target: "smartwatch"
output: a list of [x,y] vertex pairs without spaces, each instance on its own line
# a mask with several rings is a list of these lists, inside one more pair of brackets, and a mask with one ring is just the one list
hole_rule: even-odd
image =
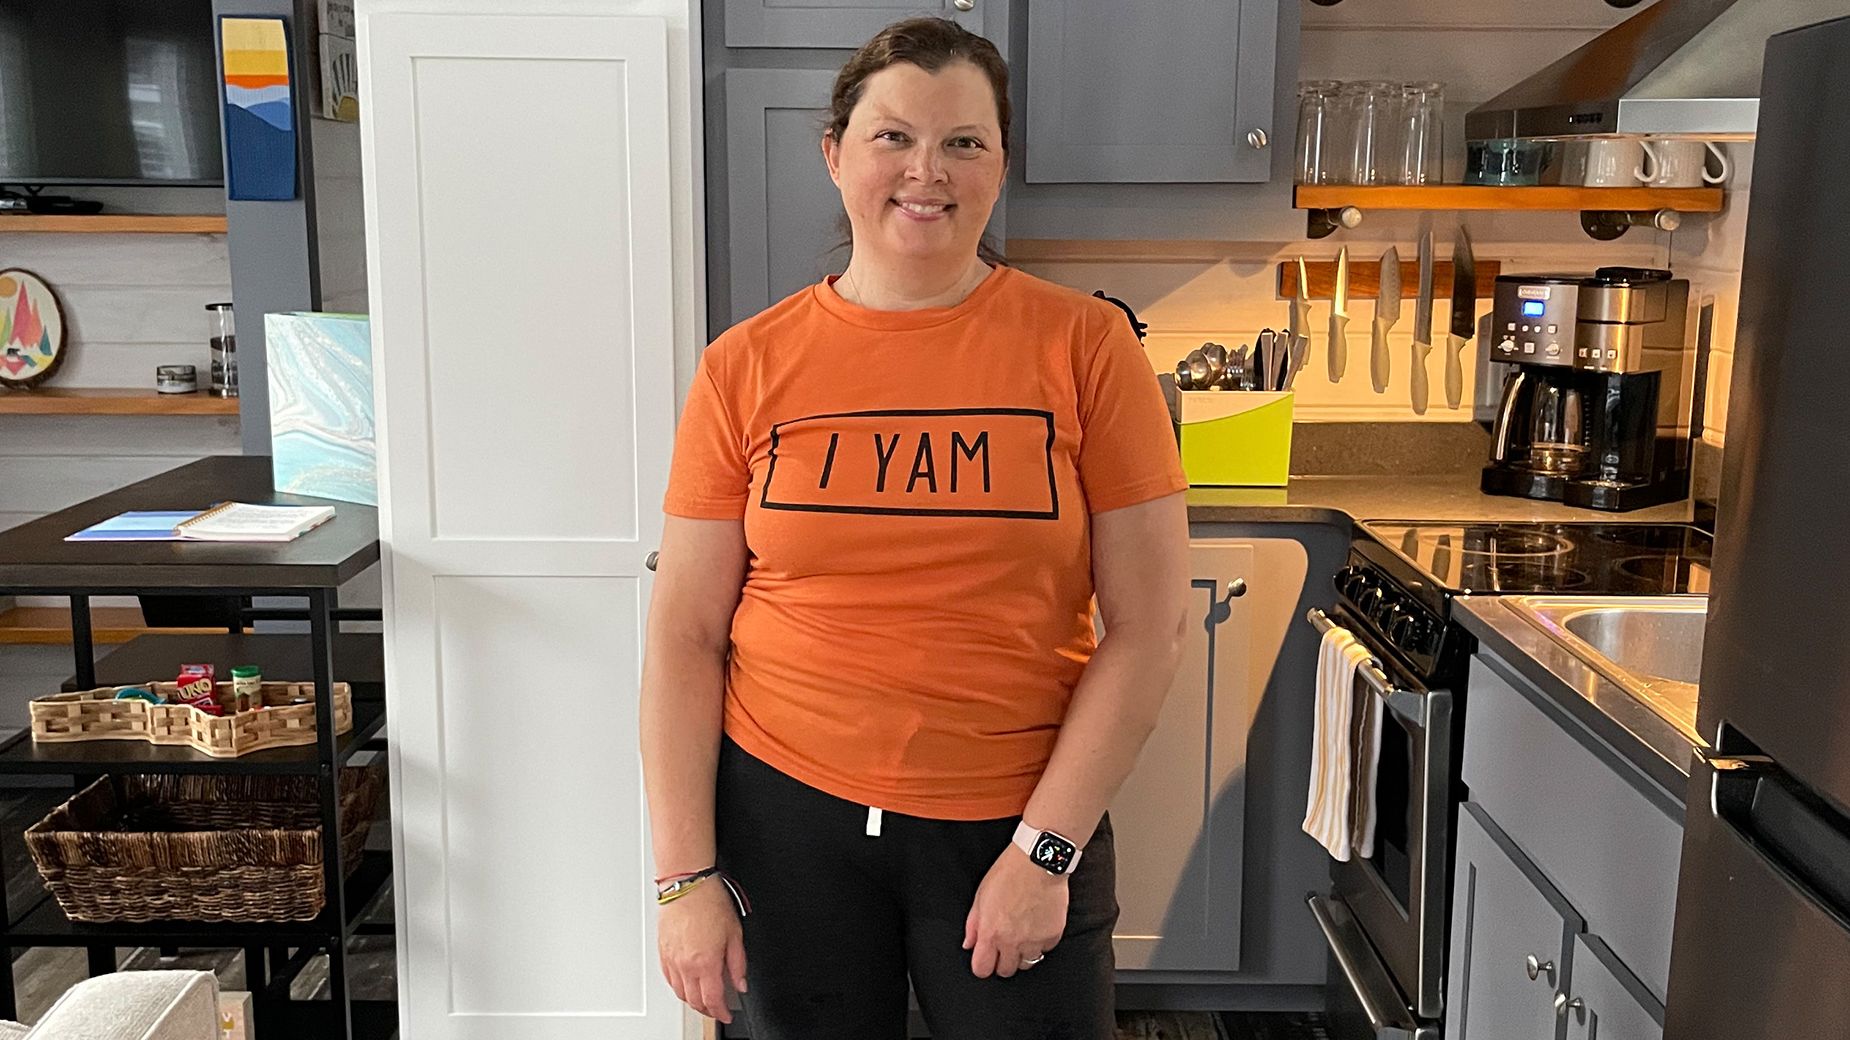
[[1023,821],[1018,824],[1013,837],[1013,844],[1027,854],[1031,862],[1055,875],[1068,875],[1075,869],[1083,851],[1070,839],[1051,831],[1042,831]]

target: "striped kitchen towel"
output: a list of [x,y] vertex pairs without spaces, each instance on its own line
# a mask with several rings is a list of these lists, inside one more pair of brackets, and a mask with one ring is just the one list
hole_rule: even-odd
[[1354,850],[1356,758],[1353,728],[1356,720],[1355,686],[1358,667],[1373,656],[1349,632],[1334,627],[1324,633],[1319,649],[1311,770],[1306,815],[1301,828],[1326,848],[1334,859],[1346,863]]

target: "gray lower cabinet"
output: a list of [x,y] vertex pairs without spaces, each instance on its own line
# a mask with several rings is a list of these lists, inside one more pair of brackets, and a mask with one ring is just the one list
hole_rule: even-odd
[[1578,915],[1476,804],[1468,802],[1460,807],[1456,845],[1450,966],[1447,996],[1447,1036],[1452,1040],[1552,1040],[1556,1036],[1555,987],[1568,975],[1572,936],[1582,929]]
[[820,138],[834,75],[832,71],[799,69],[729,69],[725,73],[728,245],[726,256],[731,289],[730,322],[741,321],[846,264],[849,250],[842,245],[847,236],[839,192],[829,177],[820,149]]
[[1273,126],[1278,0],[1184,0],[1160,4],[1096,0],[1065,0],[1029,5],[1027,31],[1026,182],[1264,182],[1270,179],[1271,148],[1292,146],[1290,128]]
[[724,41],[727,47],[800,47],[857,48],[890,23],[915,15],[925,14],[948,18],[979,34],[983,33],[986,9],[997,0],[726,0]]
[[1597,935],[1574,936],[1571,982],[1558,1000],[1566,1025],[1566,1040],[1662,1040],[1664,1008],[1625,967]]

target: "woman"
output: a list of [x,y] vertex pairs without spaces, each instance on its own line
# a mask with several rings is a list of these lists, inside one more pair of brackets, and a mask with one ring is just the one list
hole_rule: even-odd
[[[1006,65],[990,43],[943,19],[915,19],[890,26],[855,54],[837,77],[821,148],[853,229],[847,269],[729,330],[704,352],[675,445],[643,670],[641,736],[661,900],[659,938],[663,971],[677,995],[699,1012],[729,1023],[728,988],[740,992],[754,1039],[897,1040],[905,1035],[908,981],[939,1040],[1112,1037],[1115,886],[1108,807],[1154,724],[1177,663],[1187,602],[1185,487],[1160,390],[1136,337],[1114,305],[982,260],[978,243],[1006,174],[1009,117]],[[1096,641],[1090,607],[1093,593],[1110,634]]]

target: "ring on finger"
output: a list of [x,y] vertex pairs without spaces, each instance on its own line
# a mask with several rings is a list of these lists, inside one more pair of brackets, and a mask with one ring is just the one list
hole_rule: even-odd
[[1042,954],[1031,958],[1024,959],[1020,962],[1022,967],[1030,967],[1038,964],[1045,960],[1046,954]]

